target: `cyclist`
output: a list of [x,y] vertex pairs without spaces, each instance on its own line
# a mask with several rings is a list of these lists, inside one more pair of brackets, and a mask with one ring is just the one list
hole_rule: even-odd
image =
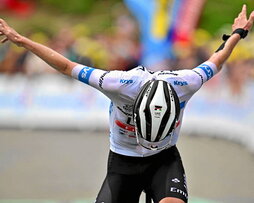
[[[254,19],[254,10],[248,19],[245,4],[232,26],[232,34],[223,37],[224,42],[219,48],[207,61],[191,70],[149,72],[145,67],[140,66],[129,71],[106,71],[85,66],[71,61],[67,59],[53,50],[41,44],[35,42],[19,34],[2,19],[0,19],[0,35],[4,37],[0,42],[10,41],[34,53],[58,71],[77,79],[97,89],[102,92],[111,99],[110,114],[110,152],[108,160],[108,167],[106,177],[97,198],[96,203],[138,203],[141,192],[144,190],[151,196],[154,202],[158,203],[182,203],[188,201],[188,194],[184,169],[179,153],[176,146],[182,119],[184,109],[188,101],[197,90],[201,87],[203,83],[212,78],[217,72],[221,70],[223,64],[227,59],[241,38],[244,38],[252,27]],[[164,132],[158,133],[154,137],[154,131],[159,131],[161,127]],[[154,122],[156,117],[160,118],[159,122]],[[151,106],[154,101],[159,104]],[[163,115],[169,115],[165,120]]]

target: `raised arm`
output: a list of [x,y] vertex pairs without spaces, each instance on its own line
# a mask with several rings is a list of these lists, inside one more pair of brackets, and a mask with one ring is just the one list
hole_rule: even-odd
[[219,71],[221,69],[223,64],[228,58],[231,54],[234,48],[237,44],[241,38],[241,33],[235,32],[237,30],[243,29],[246,34],[246,31],[250,31],[252,27],[254,20],[254,11],[251,13],[249,18],[247,18],[247,12],[246,5],[243,5],[242,9],[238,16],[239,17],[236,17],[232,26],[232,31],[233,31],[231,36],[227,36],[229,37],[228,39],[224,39],[225,41],[221,46],[208,60],[216,65]]
[[2,40],[1,39],[1,43],[8,41],[8,40],[21,47],[23,47],[28,50],[35,54],[51,66],[60,72],[67,75],[71,76],[71,72],[74,66],[78,65],[77,64],[69,60],[60,54],[53,50],[43,45],[33,41],[19,34],[2,19],[0,19],[0,36],[4,36]]

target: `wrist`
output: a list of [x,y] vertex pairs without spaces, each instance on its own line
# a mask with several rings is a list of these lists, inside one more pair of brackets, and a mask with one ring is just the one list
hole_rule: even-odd
[[238,28],[236,29],[232,32],[232,36],[234,34],[238,34],[242,40],[243,39],[248,35],[248,30],[246,30],[242,28]]
[[9,37],[10,41],[11,41],[18,46],[22,46],[23,42],[23,36],[19,35],[21,34],[15,33],[13,36]]
[[16,45],[21,47],[25,47],[25,44],[28,42],[25,42],[29,39],[19,34],[14,37],[14,41],[13,41]]

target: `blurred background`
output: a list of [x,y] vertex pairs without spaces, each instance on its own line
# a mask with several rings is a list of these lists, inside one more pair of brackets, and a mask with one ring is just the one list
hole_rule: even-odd
[[[108,114],[109,100],[100,93],[81,83],[58,73],[37,57],[23,49],[8,43],[0,45],[0,203],[84,203],[93,202],[105,175],[108,150]],[[248,14],[254,9],[254,0],[248,0],[91,0],[0,0],[0,17],[4,19],[20,33],[34,40],[50,47],[72,60],[85,65],[108,70],[129,70],[139,65],[143,65],[154,71],[161,70],[176,70],[193,68],[206,60],[222,44],[221,35],[232,33],[231,24],[240,11],[243,4],[247,4]],[[250,33],[247,38],[240,42],[221,72],[203,86],[193,97],[187,106],[179,145],[187,175],[191,203],[245,202],[249,203],[254,202],[254,80],[254,34]]]

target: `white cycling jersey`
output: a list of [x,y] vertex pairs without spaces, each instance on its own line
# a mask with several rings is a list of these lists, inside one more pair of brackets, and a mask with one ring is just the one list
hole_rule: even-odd
[[110,111],[110,149],[114,152],[122,155],[140,157],[149,156],[161,152],[158,150],[149,150],[139,145],[136,138],[133,120],[133,106],[135,99],[141,88],[148,80],[152,80],[154,79],[167,81],[173,86],[179,98],[181,110],[179,120],[171,141],[170,146],[175,145],[178,139],[179,131],[181,126],[184,108],[191,97],[202,85],[205,82],[211,78],[217,73],[217,67],[211,62],[208,61],[193,69],[173,71],[162,71],[152,72],[141,66],[128,71],[107,71],[81,65],[76,65],[72,71],[72,76],[80,81],[85,83],[97,89],[106,95],[111,100]]

